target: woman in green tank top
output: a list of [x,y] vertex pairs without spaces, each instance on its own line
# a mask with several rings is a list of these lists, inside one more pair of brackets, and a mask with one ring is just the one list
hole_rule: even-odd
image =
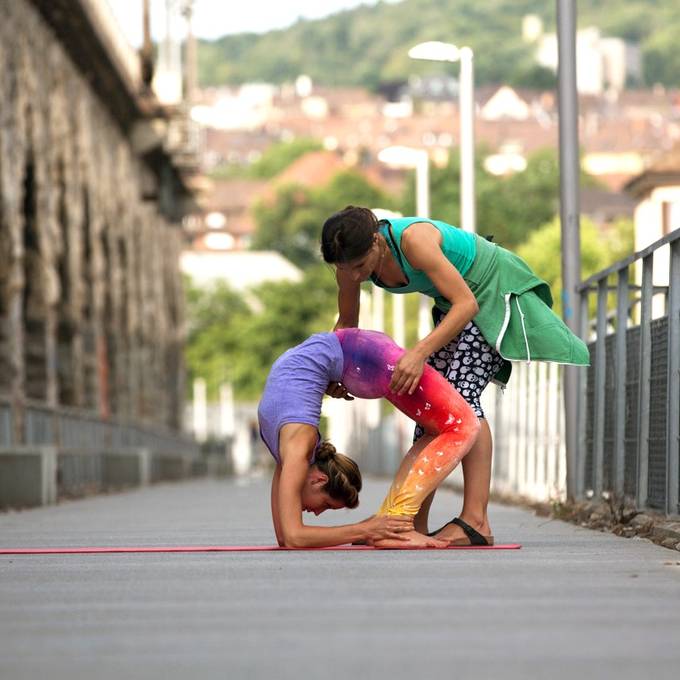
[[[434,329],[407,351],[395,367],[390,387],[397,394],[413,393],[417,387],[426,361],[447,378],[473,408],[482,423],[479,436],[463,463],[465,485],[463,506],[460,516],[434,533],[439,539],[460,541],[466,537],[476,541],[492,535],[487,516],[493,438],[479,402],[480,393],[492,379],[504,385],[510,377],[512,360],[540,360],[569,364],[588,365],[588,349],[551,310],[552,298],[548,285],[534,274],[525,262],[512,253],[486,240],[440,221],[414,217],[378,221],[368,208],[349,206],[327,219],[322,230],[321,249],[325,261],[336,266],[339,318],[335,328],[357,327],[359,317],[360,284],[367,279],[394,294],[419,292],[434,298]],[[426,534],[430,497],[414,520],[416,529]],[[423,431],[416,427],[415,440]]]

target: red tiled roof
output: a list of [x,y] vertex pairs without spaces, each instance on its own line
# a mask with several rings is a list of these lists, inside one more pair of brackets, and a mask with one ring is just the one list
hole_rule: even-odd
[[333,176],[347,167],[338,155],[329,151],[313,151],[305,154],[297,159],[272,181],[273,186],[280,186],[286,184],[299,184],[305,186],[322,186],[328,183]]

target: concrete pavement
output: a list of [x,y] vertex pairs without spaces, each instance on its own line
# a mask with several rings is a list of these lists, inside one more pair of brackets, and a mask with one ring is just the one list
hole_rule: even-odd
[[[335,679],[524,678],[677,678],[680,671],[680,561],[677,554],[643,540],[625,539],[538,517],[522,509],[495,505],[490,514],[497,541],[523,543],[521,551],[398,551],[0,556],[0,679],[123,678]],[[272,544],[268,504],[268,479],[198,480],[97,497],[19,513],[0,514],[0,547],[113,545]],[[330,512],[314,521],[340,523],[361,519],[376,509],[388,482],[368,480],[359,510]],[[459,510],[461,500],[450,491],[441,491],[433,506],[432,523],[442,523]]]

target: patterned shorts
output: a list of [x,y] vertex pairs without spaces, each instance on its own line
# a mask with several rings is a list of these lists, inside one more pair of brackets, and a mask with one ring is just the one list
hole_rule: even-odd
[[[500,369],[504,361],[498,352],[487,343],[480,330],[471,320],[464,328],[459,335],[429,357],[427,363],[445,377],[457,390],[470,405],[479,418],[485,417],[480,402],[481,393]],[[433,308],[433,315],[435,326],[439,324],[444,315],[439,309]],[[417,425],[414,434],[414,442],[425,433],[421,426]]]

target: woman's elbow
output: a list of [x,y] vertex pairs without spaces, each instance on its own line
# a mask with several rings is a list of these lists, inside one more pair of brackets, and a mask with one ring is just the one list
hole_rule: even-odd
[[472,318],[478,314],[479,310],[479,305],[475,297],[472,297],[469,302],[470,314],[471,318]]
[[283,538],[280,542],[280,546],[285,548],[296,549],[305,547],[303,540],[299,532],[294,531],[292,532],[284,532]]

